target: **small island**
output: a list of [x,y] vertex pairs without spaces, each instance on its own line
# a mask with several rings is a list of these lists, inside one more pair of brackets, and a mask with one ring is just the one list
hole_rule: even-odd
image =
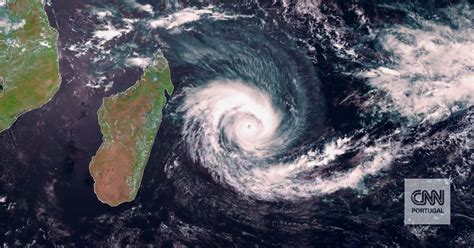
[[109,97],[104,98],[103,103],[98,112],[99,123],[103,138],[103,142],[95,155],[92,159],[89,168],[94,181],[94,190],[99,200],[111,206],[116,206],[122,203],[134,200],[137,194],[148,159],[159,127],[162,119],[162,111],[167,99],[165,94],[171,95],[173,90],[168,63],[160,52],[155,58],[152,64],[145,69],[142,77],[131,87],[125,91]]
[[4,2],[0,9],[0,49],[0,132],[9,128],[19,116],[28,111],[42,106],[48,102],[60,87],[60,78],[57,47],[58,32],[50,26],[42,0],[13,0]]

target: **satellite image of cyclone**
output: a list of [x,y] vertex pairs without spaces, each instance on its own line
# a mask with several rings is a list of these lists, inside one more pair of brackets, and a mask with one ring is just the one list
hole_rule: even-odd
[[326,0],[0,0],[0,246],[7,247],[474,247],[474,2],[470,0],[356,1]]

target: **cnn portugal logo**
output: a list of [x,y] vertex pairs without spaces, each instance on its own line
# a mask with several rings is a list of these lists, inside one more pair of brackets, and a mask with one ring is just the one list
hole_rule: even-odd
[[404,214],[404,221],[405,225],[450,225],[450,183],[449,179],[405,179],[404,200],[405,205]]

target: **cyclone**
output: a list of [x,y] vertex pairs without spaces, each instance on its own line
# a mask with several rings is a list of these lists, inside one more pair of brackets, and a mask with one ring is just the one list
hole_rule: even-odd
[[[173,169],[186,157],[221,187],[226,188],[248,197],[271,201],[285,200],[296,201],[330,193],[346,187],[356,187],[365,175],[374,173],[389,162],[391,144],[381,141],[372,146],[366,145],[367,137],[354,136],[354,132],[348,133],[333,133],[334,127],[327,122],[326,98],[322,91],[318,71],[304,51],[296,45],[294,40],[286,34],[277,32],[270,34],[258,30],[252,31],[246,28],[245,42],[237,42],[232,34],[226,34],[216,27],[214,33],[205,25],[196,25],[188,38],[188,32],[180,32],[181,38],[173,41],[173,46],[179,54],[169,54],[189,66],[195,67],[192,74],[185,74],[188,84],[172,101],[175,105],[172,109],[179,130],[178,144],[179,156],[168,165],[168,174],[174,178]],[[349,152],[359,154],[358,163],[339,168],[337,159]],[[200,32],[200,28],[206,29],[206,35],[197,39],[193,37]],[[178,177],[177,181],[188,180]]]
[[[185,152],[218,182],[243,194],[264,199],[291,198],[310,195],[309,191],[298,188],[309,182],[298,182],[298,175],[302,168],[294,168],[287,172],[279,171],[287,163],[291,164],[294,159],[288,149],[302,152],[309,147],[297,147],[309,137],[308,131],[314,135],[318,135],[324,124],[325,111],[323,98],[318,89],[319,81],[315,72],[309,65],[307,58],[298,53],[281,49],[281,36],[267,42],[266,49],[257,48],[252,44],[241,46],[226,41],[222,47],[217,46],[216,37],[209,37],[209,47],[202,48],[201,52],[212,55],[215,59],[209,61],[209,56],[201,67],[211,72],[214,78],[196,79],[199,84],[184,89],[176,111],[182,118],[181,124],[182,141]],[[307,67],[299,68],[296,62],[306,59]],[[286,191],[293,183],[297,184],[293,190]],[[201,62],[199,55],[187,59],[197,59]],[[308,124],[310,116],[316,121]],[[261,34],[256,34],[258,38],[263,38]],[[310,105],[308,101],[313,101],[315,105]],[[283,51],[276,55],[274,51]],[[314,131],[309,130],[310,127],[315,127]]]
[[[285,31],[284,23],[270,22],[255,16],[222,14],[209,7],[205,13],[196,9],[189,8],[154,22],[168,31],[162,33],[163,46],[169,47],[170,52],[165,52],[174,68],[174,80],[182,90],[171,100],[172,125],[178,129],[179,134],[175,137],[174,156],[167,161],[165,172],[185,192],[196,192],[192,180],[209,180],[218,197],[229,197],[220,189],[228,189],[242,196],[261,200],[298,202],[349,188],[364,191],[364,180],[388,169],[394,162],[411,153],[409,148],[403,146],[403,139],[409,136],[407,125],[420,122],[401,107],[409,104],[397,98],[397,90],[384,86],[387,76],[370,67],[354,69],[349,64],[365,60],[371,54],[355,53],[348,40],[344,42],[338,38],[348,34],[341,31],[335,33],[331,26],[317,27],[309,21],[309,29],[322,34],[307,41]],[[343,70],[340,76],[322,75],[329,68],[319,68],[326,65],[317,61],[329,60]],[[358,86],[345,76],[351,74],[365,80],[364,84],[372,86],[372,90]],[[396,67],[397,63],[411,63],[407,61],[393,60],[391,67],[398,69],[396,76],[411,68]],[[303,12],[309,11],[319,22],[328,16],[304,8],[296,10]],[[330,43],[312,44],[315,39],[323,39],[328,36]],[[323,58],[314,53],[317,46],[322,47]],[[383,32],[408,32],[402,28]],[[414,94],[410,96],[422,99],[423,95]],[[327,52],[335,48],[334,56]],[[191,175],[196,170],[203,173]],[[352,117],[348,112],[359,114]],[[411,49],[418,49],[412,43]],[[346,104],[351,110],[344,110]],[[415,87],[407,87],[407,92]],[[378,68],[383,72],[390,70]],[[185,18],[192,14],[194,18]],[[383,49],[390,51],[385,45]]]
[[[365,165],[361,165],[352,170],[331,175],[323,175],[320,170],[336,160],[338,156],[355,149],[355,145],[363,142],[344,137],[325,143],[322,149],[310,149],[308,145],[299,148],[306,151],[289,159],[282,151],[290,149],[295,140],[299,139],[303,131],[305,121],[298,116],[301,112],[296,110],[287,114],[278,108],[274,97],[270,97],[268,93],[259,88],[238,80],[220,80],[212,81],[201,87],[187,89],[185,99],[180,108],[184,116],[184,122],[182,133],[187,151],[192,160],[205,167],[215,180],[229,186],[243,194],[266,200],[296,200],[333,192],[360,180],[365,175],[378,170],[376,165],[365,169]],[[389,160],[390,155],[381,153],[380,160]],[[297,109],[302,107],[292,105],[290,109]],[[375,149],[371,146],[366,151]]]
[[[286,182],[270,182],[258,175],[256,170],[265,168],[272,169],[271,160],[282,150],[286,148],[297,135],[299,124],[294,116],[290,116],[274,106],[272,98],[264,91],[241,81],[230,81],[222,80],[212,82],[201,88],[190,90],[181,109],[185,112],[185,123],[183,127],[183,133],[188,147],[188,151],[193,160],[198,161],[213,173],[215,177],[244,193],[260,196],[258,189],[262,187],[269,188],[274,184],[281,185]],[[280,193],[276,192],[270,196],[283,197]]]

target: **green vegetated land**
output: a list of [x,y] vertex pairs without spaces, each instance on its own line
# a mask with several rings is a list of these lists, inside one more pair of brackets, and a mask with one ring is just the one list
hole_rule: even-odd
[[49,25],[42,1],[38,0],[7,0],[4,6],[0,6],[0,132],[10,127],[20,115],[32,109],[38,108],[48,102],[58,89],[60,85],[60,79],[57,49],[58,32]]
[[162,111],[167,99],[165,94],[172,95],[173,89],[168,64],[161,52],[155,58],[152,64],[146,68],[142,77],[137,83],[125,91],[112,96],[104,98],[103,103],[98,112],[99,123],[103,138],[103,142],[90,164],[90,172],[94,180],[94,190],[99,200],[111,206],[116,206],[122,203],[131,201],[135,198],[141,183],[142,178],[162,117]]

